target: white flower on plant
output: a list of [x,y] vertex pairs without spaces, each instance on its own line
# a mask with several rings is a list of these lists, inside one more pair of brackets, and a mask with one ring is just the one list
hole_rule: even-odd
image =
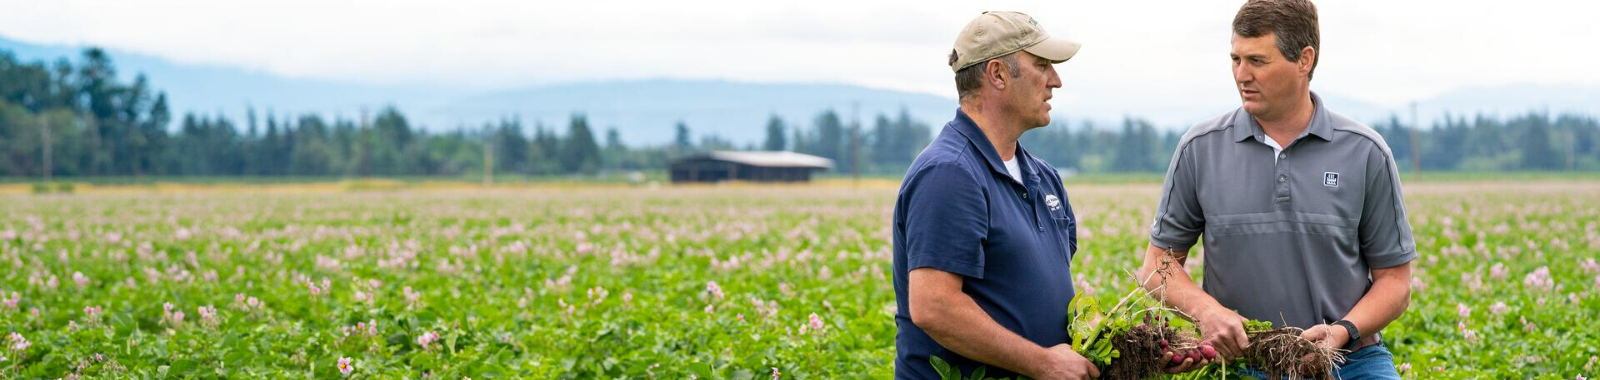
[[587,294],[588,298],[592,300],[592,304],[597,305],[604,301],[610,293],[602,287],[596,286],[596,287],[588,289]]
[[1457,308],[1458,316],[1462,319],[1468,319],[1471,314],[1471,309],[1467,306],[1461,303],[1458,303]]
[[91,280],[86,276],[80,272],[74,272],[72,277],[75,283],[80,289],[86,287]]

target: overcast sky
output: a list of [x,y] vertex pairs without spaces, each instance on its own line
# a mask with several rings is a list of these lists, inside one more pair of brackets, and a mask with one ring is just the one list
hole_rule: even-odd
[[[32,43],[97,45],[155,55],[180,62],[243,67],[289,76],[384,84],[446,84],[496,88],[580,81],[662,77],[711,78],[767,82],[822,81],[954,95],[946,56],[960,27],[983,10],[1016,10],[1031,14],[1052,34],[1076,38],[1085,44],[1080,56],[1058,67],[1066,84],[1053,103],[1110,98],[1136,112],[1139,102],[1182,102],[1194,98],[1234,100],[1228,71],[1229,23],[1241,1],[819,1],[349,1],[343,0],[151,1],[0,0],[0,35]],[[1566,0],[1482,0],[1319,1],[1323,56],[1312,88],[1389,106],[1463,87],[1521,83],[1600,85],[1597,3]]]

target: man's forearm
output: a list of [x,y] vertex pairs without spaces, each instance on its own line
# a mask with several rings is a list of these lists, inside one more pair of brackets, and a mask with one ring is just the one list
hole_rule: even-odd
[[1192,319],[1197,318],[1199,313],[1207,309],[1221,306],[1218,302],[1192,281],[1184,265],[1187,259],[1187,252],[1175,252],[1170,256],[1166,249],[1151,245],[1147,251],[1145,263],[1136,274],[1136,278],[1145,290],[1168,306],[1178,309]]
[[1363,335],[1369,336],[1381,330],[1394,320],[1399,318],[1409,306],[1410,294],[1411,262],[1396,267],[1376,269],[1372,269],[1373,285],[1344,318],[1351,321]]
[[1048,360],[1051,354],[1044,348],[999,325],[969,297],[962,296],[944,300],[929,310],[938,310],[931,319],[917,325],[942,346],[964,357],[1030,376],[1034,376]]

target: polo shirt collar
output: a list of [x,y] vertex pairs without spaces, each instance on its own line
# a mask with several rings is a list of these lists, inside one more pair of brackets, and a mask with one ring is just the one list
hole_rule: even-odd
[[[950,122],[950,126],[966,138],[977,148],[989,166],[992,173],[1001,173],[1007,178],[1012,178],[1009,173],[993,144],[972,119],[962,110],[958,107],[955,119]],[[1018,161],[1021,177],[1027,179],[1028,183],[1037,182],[1039,178],[1031,164],[1027,154],[1019,141],[1013,158]]]
[[[1301,136],[1314,136],[1327,141],[1332,141],[1333,134],[1331,117],[1319,95],[1313,91],[1310,95],[1314,106],[1314,113],[1310,123]],[[1267,137],[1258,122],[1247,112],[1241,107],[1237,112],[1233,121],[1234,126],[1229,133],[1232,141],[1239,142],[1252,138],[1264,142]]]

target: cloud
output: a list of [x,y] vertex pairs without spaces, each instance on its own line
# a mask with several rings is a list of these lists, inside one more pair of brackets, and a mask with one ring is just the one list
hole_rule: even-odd
[[[590,80],[657,77],[718,78],[765,82],[788,81],[841,82],[954,96],[945,56],[957,30],[984,9],[1013,9],[1030,13],[1055,34],[1071,35],[1086,43],[1082,55],[1060,67],[1067,87],[1058,91],[1058,101],[1078,99],[1093,107],[1117,107],[1133,114],[1181,103],[1232,104],[1226,55],[1228,27],[1239,1],[1087,2],[769,1],[565,1],[224,1],[54,1],[0,0],[0,34],[32,42],[104,45],[186,62],[238,66],[290,76],[360,83],[443,84],[496,88]],[[1378,2],[1320,2],[1324,53],[1314,88],[1384,104],[1397,104],[1460,87],[1530,82],[1600,84],[1600,54],[1584,48],[1600,35],[1588,19],[1596,9],[1591,3],[1545,0],[1514,2],[1405,0]]]

